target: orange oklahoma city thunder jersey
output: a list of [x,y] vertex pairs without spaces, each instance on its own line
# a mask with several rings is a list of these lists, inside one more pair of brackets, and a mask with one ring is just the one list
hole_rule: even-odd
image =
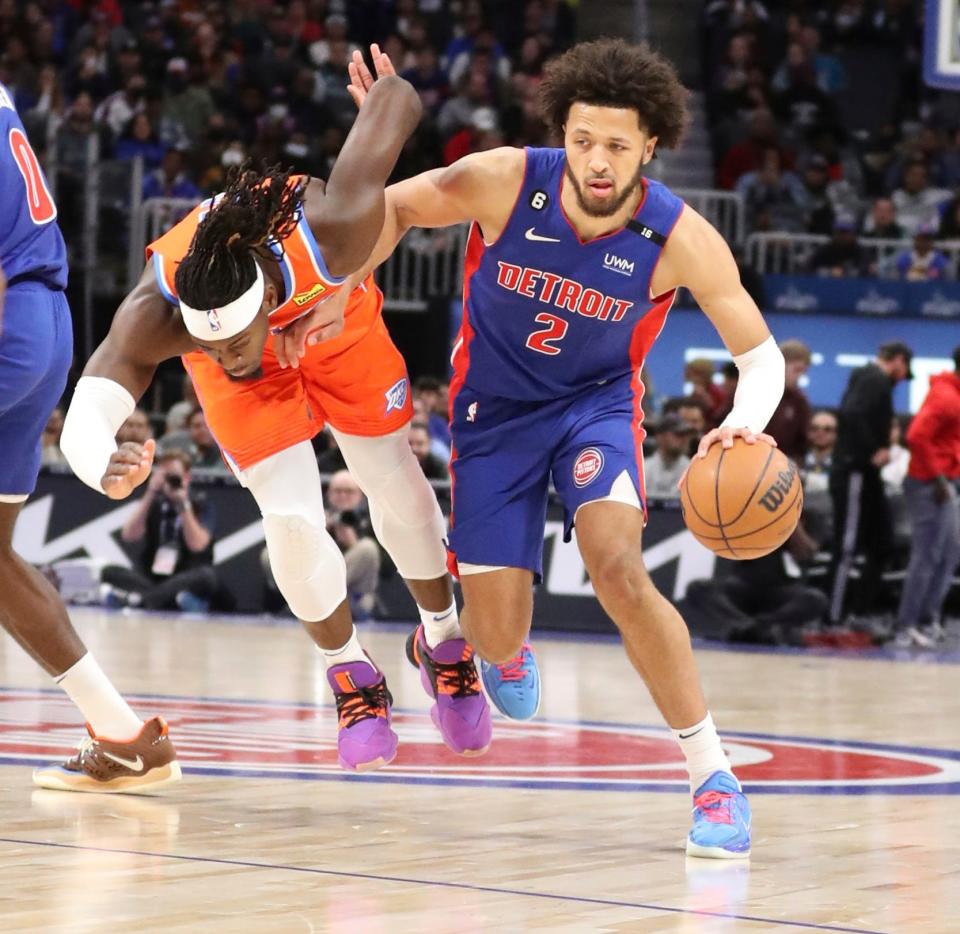
[[[298,222],[292,233],[282,242],[271,242],[270,248],[277,260],[283,276],[283,293],[277,306],[270,314],[270,330],[281,329],[311,311],[321,302],[333,296],[341,287],[344,280],[330,274],[301,207],[298,213]],[[185,217],[164,234],[146,247],[146,259],[153,262],[157,283],[164,297],[173,305],[179,305],[175,284],[176,268],[188,251],[197,228],[212,206],[222,195],[200,203]],[[338,337],[316,346],[317,356],[332,356],[355,343],[369,331],[379,317],[382,304],[382,295],[370,276],[351,295],[344,313],[344,330]]]

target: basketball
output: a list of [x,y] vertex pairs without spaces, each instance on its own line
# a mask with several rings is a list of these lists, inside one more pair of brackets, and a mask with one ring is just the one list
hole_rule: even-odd
[[719,556],[739,560],[757,558],[772,552],[786,541],[795,529],[803,507],[803,494],[798,468],[780,450],[760,441],[750,445],[738,436],[729,450],[718,443],[711,446],[705,458],[694,457],[681,488],[681,506],[686,526],[696,539]]

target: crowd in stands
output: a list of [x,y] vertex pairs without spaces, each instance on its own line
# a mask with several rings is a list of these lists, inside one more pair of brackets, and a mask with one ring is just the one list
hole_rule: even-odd
[[425,117],[400,159],[395,176],[402,178],[495,145],[543,144],[545,129],[535,112],[535,94],[545,60],[574,41],[574,13],[567,0],[527,0],[508,7],[469,0],[202,0],[194,3],[106,0],[9,0],[0,4],[0,79],[11,91],[36,151],[56,167],[60,221],[69,244],[79,232],[83,214],[80,197],[90,136],[98,136],[101,159],[128,160],[141,155],[144,163],[143,195],[192,198],[219,190],[226,170],[249,157],[266,163],[283,162],[315,176],[326,177],[356,114],[347,90],[347,63],[353,51],[378,41],[423,99]]
[[[824,3],[802,0],[789,4],[764,3],[759,0],[706,0],[703,23],[703,68],[718,187],[741,193],[750,230],[828,235],[832,240],[811,257],[809,272],[829,276],[880,275],[917,281],[941,279],[951,272],[935,241],[960,237],[960,114],[955,95],[930,91],[919,83],[923,4],[912,0],[834,0]],[[874,237],[912,240],[880,268],[869,262],[858,241]],[[862,86],[868,73],[884,106],[864,107],[870,91]]]

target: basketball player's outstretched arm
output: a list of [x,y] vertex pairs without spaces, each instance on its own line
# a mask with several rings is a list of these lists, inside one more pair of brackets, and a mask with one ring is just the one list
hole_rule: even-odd
[[[307,197],[305,204],[306,217],[330,272],[333,276],[346,276],[357,270],[367,259],[380,234],[385,214],[384,188],[404,145],[418,124],[422,111],[421,100],[410,83],[380,66],[375,80],[360,57],[358,63],[351,63],[352,71],[362,65],[369,83],[356,120],[338,156],[322,197]],[[380,53],[376,48],[375,64]]]
[[67,413],[61,438],[61,448],[75,474],[91,487],[116,499],[124,498],[150,475],[155,447],[152,440],[143,445],[126,443],[117,448],[114,435],[149,385],[160,362],[195,349],[180,320],[159,290],[152,264],[148,264],[140,280],[118,309],[107,336],[87,362]]
[[720,427],[706,434],[699,445],[698,454],[705,457],[711,444],[719,441],[726,447],[732,446],[734,436],[742,436],[749,444],[759,440],[775,445],[773,437],[762,433],[783,395],[785,362],[759,310],[742,285],[738,269],[728,245],[712,225],[687,205],[667,242],[651,283],[653,294],[661,294],[680,286],[686,287],[715,327],[738,367],[739,377],[733,408]]

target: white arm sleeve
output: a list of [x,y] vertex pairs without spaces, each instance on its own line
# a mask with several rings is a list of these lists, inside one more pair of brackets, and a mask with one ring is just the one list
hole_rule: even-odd
[[779,404],[783,394],[785,382],[785,360],[772,335],[761,344],[742,354],[733,357],[739,376],[732,410],[722,423],[720,427],[747,428],[756,434],[763,431]]
[[101,482],[111,456],[117,449],[115,437],[120,427],[135,409],[135,400],[123,386],[111,379],[99,377],[81,377],[77,384],[71,403],[65,418],[60,443],[61,450],[73,471],[83,482],[99,493],[104,493]]

